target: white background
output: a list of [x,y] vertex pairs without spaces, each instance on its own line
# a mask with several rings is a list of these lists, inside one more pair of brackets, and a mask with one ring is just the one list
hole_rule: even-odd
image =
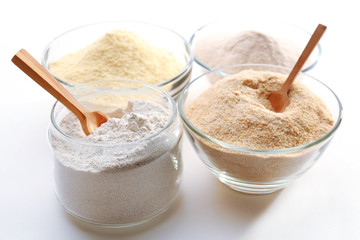
[[[52,1],[13,1],[0,2],[0,67],[1,71],[0,108],[0,239],[212,239],[360,239],[360,196],[359,117],[360,19],[356,1],[309,1],[305,0],[291,1],[180,1],[109,1],[105,0],[89,1],[66,0]],[[238,193],[218,182],[209,172],[197,157],[185,138],[183,150],[184,172],[182,189],[179,197],[171,209],[148,224],[129,229],[104,229],[79,222],[66,214],[55,200],[51,159],[47,137],[50,112],[54,99],[11,63],[10,59],[20,48],[24,48],[40,61],[43,50],[49,41],[65,31],[81,25],[102,21],[125,20],[136,20],[156,23],[173,29],[188,39],[193,31],[205,23],[220,19],[226,16],[255,17],[263,21],[281,20],[296,24],[312,32],[319,22],[327,25],[328,29],[321,41],[323,54],[318,64],[309,74],[323,81],[337,93],[344,105],[344,120],[328,149],[312,169],[284,190],[269,195],[257,196]]]

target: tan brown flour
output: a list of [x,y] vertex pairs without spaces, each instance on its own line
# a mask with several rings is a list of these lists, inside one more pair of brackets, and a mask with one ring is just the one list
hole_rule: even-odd
[[[281,149],[299,146],[314,141],[328,132],[333,126],[332,116],[322,101],[299,82],[295,81],[289,93],[290,104],[283,113],[277,113],[272,111],[270,102],[266,98],[269,92],[280,88],[281,84],[286,80],[286,76],[277,73],[246,70],[234,75],[227,77],[216,83],[196,99],[187,110],[187,118],[202,132],[220,141],[236,146],[254,149]],[[226,172],[235,177],[248,181],[273,181],[293,174],[310,166],[314,158],[309,157],[316,149],[309,148],[307,150],[281,154],[261,154],[241,152],[222,147],[203,139],[198,139],[202,149],[214,165],[222,171]]]
[[270,103],[267,99],[268,94],[272,91],[280,88],[281,84],[286,80],[286,76],[281,74],[266,72],[260,72],[247,70],[223,79],[215,84],[192,103],[187,112],[187,116],[194,125],[206,134],[224,142],[237,146],[255,149],[280,149],[294,147],[308,143],[317,139],[329,131],[333,124],[332,116],[322,101],[299,82],[295,82],[289,92],[290,104],[283,113],[277,113],[273,111]]

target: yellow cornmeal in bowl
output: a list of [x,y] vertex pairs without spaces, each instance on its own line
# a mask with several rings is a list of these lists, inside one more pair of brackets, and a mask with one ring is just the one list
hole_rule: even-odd
[[96,41],[88,46],[78,51],[64,56],[55,61],[51,62],[49,66],[50,71],[58,78],[70,84],[77,85],[97,80],[121,79],[121,78],[138,80],[154,84],[163,82],[177,75],[183,67],[179,60],[168,50],[152,45],[134,33],[126,30],[116,30],[107,33]]
[[223,142],[233,145],[253,149],[282,149],[294,147],[309,143],[318,139],[328,132],[334,124],[331,114],[321,99],[315,95],[305,86],[298,81],[294,82],[289,92],[290,105],[281,113],[274,112],[270,103],[267,99],[268,94],[272,91],[280,88],[287,76],[277,73],[247,70],[225,78],[217,82],[195,100],[187,110],[186,115],[193,125],[205,134]]

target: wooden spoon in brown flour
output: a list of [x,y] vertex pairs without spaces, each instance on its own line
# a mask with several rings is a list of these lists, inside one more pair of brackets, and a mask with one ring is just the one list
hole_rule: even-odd
[[108,120],[108,116],[103,113],[98,111],[92,112],[86,108],[63,86],[39,63],[26,51],[22,49],[12,58],[12,62],[31,78],[63,104],[71,111],[72,111],[79,120],[81,124],[83,130],[86,135],[92,134],[95,129]]
[[299,72],[317,44],[325,31],[327,27],[321,24],[319,24],[306,46],[298,60],[289,75],[287,79],[283,85],[280,90],[274,91],[268,95],[268,99],[272,105],[273,109],[277,112],[283,112],[286,107],[290,104],[290,101],[287,94],[289,90],[292,83]]

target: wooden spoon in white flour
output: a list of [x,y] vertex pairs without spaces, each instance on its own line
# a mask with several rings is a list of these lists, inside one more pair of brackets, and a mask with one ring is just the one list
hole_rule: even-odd
[[98,111],[92,112],[86,108],[62,85],[39,63],[26,51],[22,49],[12,58],[12,62],[31,78],[63,104],[72,112],[73,112],[80,122],[83,130],[86,135],[92,134],[95,129],[107,121],[109,117],[105,114]]
[[321,24],[319,24],[309,41],[298,60],[295,65],[287,79],[283,85],[280,90],[274,91],[268,95],[268,99],[272,105],[273,109],[277,112],[282,112],[290,103],[290,101],[287,94],[290,87],[295,78],[301,69],[313,50],[316,46],[325,31],[327,27]]

